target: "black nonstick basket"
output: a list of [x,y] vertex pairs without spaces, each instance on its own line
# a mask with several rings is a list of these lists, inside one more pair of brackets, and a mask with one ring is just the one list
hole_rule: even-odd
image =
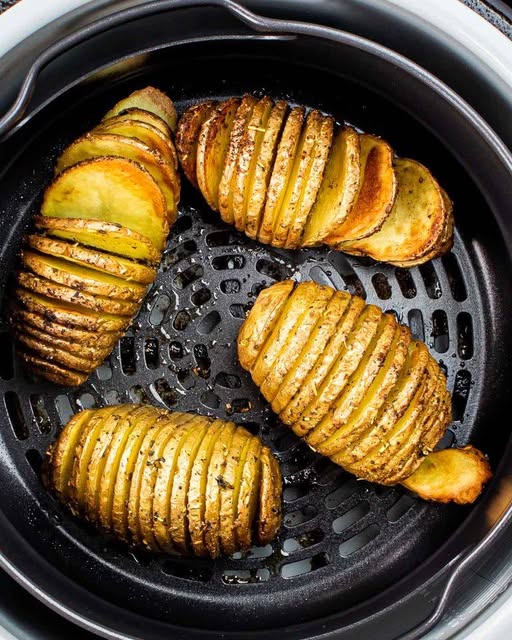
[[[457,226],[454,249],[442,258],[409,271],[323,249],[287,251],[256,244],[221,222],[196,192],[184,184],[179,219],[171,231],[159,275],[132,327],[103,366],[79,389],[70,390],[32,380],[19,366],[4,322],[0,336],[0,564],[45,602],[94,631],[113,638],[346,638],[375,633],[382,615],[397,615],[396,633],[419,637],[440,618],[464,571],[510,522],[508,479],[512,466],[508,424],[504,423],[511,380],[509,319],[512,298],[511,235],[512,161],[507,150],[475,112],[432,76],[389,50],[349,34],[316,26],[261,18],[228,1],[202,3],[178,0],[146,4],[102,20],[49,49],[36,61],[11,112],[0,124],[2,169],[0,176],[0,279],[5,293],[20,244],[61,149],[95,124],[117,99],[150,83],[169,93],[180,112],[194,101],[251,92],[323,109],[342,121],[386,138],[398,153],[427,164],[454,200]],[[357,480],[311,450],[278,422],[237,360],[236,339],[241,323],[261,289],[284,278],[310,279],[355,293],[393,313],[427,344],[446,372],[453,399],[454,420],[440,446],[475,444],[489,455],[496,475],[479,502],[471,507],[425,503],[400,488],[383,488]],[[44,489],[38,476],[46,449],[72,414],[83,408],[135,401],[233,419],[261,436],[278,456],[284,478],[284,527],[273,544],[216,561],[144,554],[121,546],[70,515]],[[73,82],[64,87],[46,87],[47,99],[36,111],[28,111],[33,87],[45,84],[45,64],[62,56],[77,71]],[[422,592],[425,606],[408,619],[400,618],[400,605]],[[440,595],[429,599],[429,585],[441,584]],[[144,49],[137,44],[144,33]]]

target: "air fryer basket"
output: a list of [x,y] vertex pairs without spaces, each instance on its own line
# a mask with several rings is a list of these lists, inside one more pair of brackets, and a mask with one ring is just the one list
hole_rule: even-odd
[[[112,103],[135,88],[152,84],[168,92],[181,112],[192,101],[252,92],[324,109],[338,119],[387,138],[399,154],[416,158],[429,166],[454,200],[457,229],[453,252],[422,267],[404,270],[322,249],[291,252],[259,245],[222,223],[196,192],[184,184],[179,218],[171,233],[158,278],[132,327],[106,363],[79,389],[70,391],[35,381],[22,372],[4,325],[1,335],[0,530],[4,566],[67,609],[82,612],[85,619],[128,637],[156,638],[172,632],[174,637],[306,637],[348,627],[414,593],[436,575],[456,575],[461,562],[470,563],[499,515],[500,480],[511,467],[507,430],[501,422],[511,375],[508,360],[512,340],[506,326],[512,298],[510,259],[510,225],[505,218],[510,197],[510,159],[499,142],[471,110],[423,71],[376,45],[340,32],[255,18],[228,2],[214,8],[174,1],[127,12],[106,35],[104,23],[75,39],[85,41],[67,54],[69,63],[83,58],[85,47],[99,51],[96,67],[24,120],[0,147],[6,166],[0,177],[0,259],[3,290],[16,264],[16,253],[58,155],[65,145],[95,124]],[[358,294],[394,313],[427,343],[446,371],[453,398],[454,421],[441,446],[475,444],[489,454],[497,475],[476,507],[429,505],[399,488],[381,488],[355,479],[309,449],[279,423],[236,358],[236,336],[242,320],[260,290],[274,281],[287,278],[310,279]],[[46,493],[37,477],[45,451],[69,416],[84,407],[139,401],[233,419],[261,435],[279,457],[285,480],[284,529],[274,544],[218,561],[151,556],[124,548],[75,519]],[[150,28],[157,38],[166,33],[165,45],[143,52],[133,52],[134,32]],[[106,38],[116,42],[116,61],[102,67]],[[36,73],[17,107],[26,106]],[[19,109],[14,109],[9,125],[19,118]],[[180,10],[164,14],[170,3]]]

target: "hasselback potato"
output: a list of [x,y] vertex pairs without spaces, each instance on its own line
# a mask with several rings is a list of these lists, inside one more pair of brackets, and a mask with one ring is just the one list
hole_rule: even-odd
[[16,279],[16,288],[10,303],[9,318],[19,354],[28,369],[39,376],[63,385],[74,386],[80,384],[102,363],[139,309],[149,284],[153,282],[169,230],[176,218],[180,192],[177,158],[171,132],[176,126],[176,112],[169,98],[155,88],[149,87],[133,93],[113,107],[97,127],[68,146],[58,159],[54,179],[45,192],[39,214],[34,220],[36,230],[27,236],[21,254],[21,267]]
[[474,500],[490,476],[489,465],[481,453],[471,448],[432,453],[451,419],[451,401],[443,372],[424,344],[413,339],[408,328],[398,323],[393,314],[385,313],[356,296],[311,282],[282,281],[261,292],[239,332],[238,352],[241,365],[251,373],[252,378],[283,423],[287,424],[315,450],[326,456],[359,478],[387,485],[403,483],[427,499],[463,502]]
[[126,404],[117,406],[81,411],[70,420],[50,450],[46,474],[47,487],[77,515],[82,516],[123,541],[152,550],[214,557],[246,549],[255,543],[266,544],[276,535],[281,523],[281,476],[276,460],[260,439],[234,423],[187,413],[172,412],[145,405]]
[[453,240],[453,219],[450,199],[426,167],[413,160],[395,157],[389,145],[379,137],[355,131],[351,126],[337,127],[332,117],[313,109],[308,112],[303,106],[290,107],[285,101],[274,102],[267,96],[260,99],[247,95],[242,98],[232,98],[219,102],[208,102],[191,106],[178,122],[177,150],[185,175],[201,192],[212,209],[219,212],[223,220],[261,242],[290,249],[327,244],[346,253],[369,256],[377,260],[405,267],[425,262],[450,250]]

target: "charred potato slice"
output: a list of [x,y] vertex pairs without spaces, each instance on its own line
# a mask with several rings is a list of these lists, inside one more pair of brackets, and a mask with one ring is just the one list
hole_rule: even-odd
[[106,119],[116,116],[126,110],[134,108],[144,110],[154,114],[163,120],[172,131],[176,131],[177,116],[175,108],[173,103],[166,94],[155,88],[150,86],[143,89],[137,90],[132,93],[126,98],[119,101],[103,118]]
[[25,369],[34,375],[39,378],[48,380],[58,385],[73,387],[78,387],[87,379],[88,375],[77,371],[75,371],[46,360],[33,353],[25,351],[20,347],[16,350],[24,365]]
[[213,101],[210,101],[194,105],[188,108],[179,120],[176,138],[176,146],[180,163],[185,174],[189,181],[197,188],[199,188],[197,181],[196,172],[197,145],[201,126],[217,103]]

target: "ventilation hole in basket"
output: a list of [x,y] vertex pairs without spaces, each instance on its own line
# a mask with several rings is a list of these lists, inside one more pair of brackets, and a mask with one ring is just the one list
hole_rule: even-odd
[[423,318],[422,312],[418,309],[413,309],[408,312],[407,320],[409,328],[414,339],[419,340],[424,342],[425,338],[425,334]]
[[268,581],[270,577],[270,573],[268,569],[264,568],[254,568],[250,569],[224,569],[222,576],[222,582],[227,585],[238,585],[260,583]]
[[255,546],[251,547],[245,555],[245,557],[249,559],[258,558],[266,558],[271,556],[274,552],[273,546],[270,544],[263,546]]
[[173,280],[173,286],[180,291],[183,290],[194,282],[202,277],[204,273],[204,270],[202,266],[198,264],[194,264],[189,267],[183,271],[178,273]]
[[215,378],[214,384],[223,388],[230,389],[237,389],[241,387],[241,380],[239,376],[235,374],[231,374],[226,372],[220,372]]
[[184,355],[183,347],[181,343],[176,341],[169,342],[169,357],[173,360],[181,359]]
[[171,305],[171,300],[169,296],[165,294],[161,294],[156,297],[152,305],[149,317],[149,321],[151,325],[156,327],[161,325],[164,321],[167,313]]
[[135,342],[134,337],[129,336],[121,337],[120,344],[120,359],[122,372],[126,375],[133,375],[136,371],[135,346]]
[[329,509],[337,508],[343,501],[352,495],[357,491],[357,482],[355,478],[349,478],[347,477],[345,482],[327,495],[325,498],[325,506]]
[[368,502],[365,501],[358,504],[333,521],[332,526],[333,530],[336,534],[340,534],[366,516],[370,510],[370,506]]
[[275,280],[279,281],[288,279],[293,272],[283,264],[268,259],[262,258],[257,261],[255,266],[256,270],[263,275]]
[[177,219],[173,226],[173,236],[176,237],[188,230],[191,229],[193,221],[190,216],[182,216]]
[[197,328],[198,333],[202,335],[207,335],[211,333],[221,322],[221,317],[219,313],[215,310],[210,312],[202,319]]
[[247,413],[252,408],[252,404],[249,399],[245,398],[236,398],[225,404],[226,415],[231,416],[235,414],[240,414]]
[[457,373],[455,377],[453,394],[452,395],[452,416],[454,421],[463,421],[465,411],[471,387],[471,373],[465,369],[461,369]]
[[173,248],[164,254],[161,264],[161,269],[165,271],[179,262],[197,252],[197,245],[195,241],[191,240],[188,240]]
[[346,256],[339,252],[331,252],[329,255],[329,261],[333,266],[337,273],[339,273],[345,284],[346,288],[351,294],[356,295],[364,299],[367,297],[366,291],[360,279]]
[[277,452],[282,452],[286,451],[298,443],[298,438],[293,432],[288,430],[283,435],[276,439],[274,443],[274,447]]
[[211,299],[212,295],[210,290],[206,287],[203,287],[193,293],[191,297],[191,301],[197,308],[207,303]]
[[104,398],[105,396],[105,400],[108,405],[113,405],[120,404],[121,402],[121,398],[119,392],[115,389],[111,389],[106,392]]
[[431,262],[428,262],[419,266],[419,270],[423,280],[427,294],[431,299],[437,299],[441,297],[442,291],[440,283],[436,272],[434,267]]
[[153,395],[164,404],[168,408],[174,407],[177,403],[178,399],[178,394],[176,390],[172,389],[166,380],[162,378],[160,378],[150,385],[150,389]]
[[0,335],[0,352],[4,354],[0,360],[0,377],[4,380],[11,380],[14,374],[14,347],[11,335],[7,332],[2,332]]
[[318,528],[293,538],[289,538],[284,541],[282,545],[282,551],[286,554],[292,554],[320,543],[324,538],[324,532]]
[[308,494],[309,490],[309,486],[302,486],[288,486],[284,488],[283,493],[283,499],[285,503],[292,503],[303,497]]
[[324,285],[332,287],[335,284],[332,279],[332,272],[321,267],[322,266],[315,265],[310,269],[309,274],[310,278],[315,282],[321,285]]
[[445,269],[451,291],[454,300],[461,302],[467,299],[467,292],[465,284],[459,264],[456,255],[450,252],[444,255],[441,260]]
[[284,518],[284,526],[288,528],[292,528],[303,524],[310,521],[317,516],[317,510],[314,506],[310,505],[306,505],[304,508],[287,513]]
[[166,560],[161,565],[161,569],[164,574],[187,580],[198,582],[207,582],[211,580],[213,573],[209,567],[201,566],[196,566],[190,563],[186,563],[174,562],[170,560]]
[[74,412],[69,399],[66,395],[60,395],[55,398],[55,407],[62,426],[66,425],[74,414]]
[[374,524],[372,524],[362,531],[339,545],[339,553],[341,557],[346,558],[363,548],[378,536],[380,530],[378,526]]
[[247,238],[231,230],[227,229],[212,232],[207,234],[206,241],[207,246],[212,248],[233,245],[238,246],[247,242]]
[[242,269],[245,265],[246,261],[244,256],[237,254],[226,254],[228,255],[219,256],[215,257],[212,261],[212,265],[215,270],[237,270]]
[[180,369],[177,373],[178,380],[182,387],[186,390],[190,390],[195,387],[196,381],[194,377],[191,372],[187,369]]
[[95,372],[97,377],[100,381],[104,381],[108,380],[112,378],[112,368],[109,359],[107,359],[97,368]]
[[176,315],[173,322],[173,328],[178,331],[184,331],[190,323],[192,319],[188,311],[184,310],[180,310]]
[[386,276],[382,273],[375,273],[372,278],[372,284],[379,299],[384,300],[388,300],[392,294],[392,290],[389,282]]
[[240,292],[241,288],[241,284],[239,280],[235,279],[228,279],[222,281],[220,285],[221,291],[225,294],[231,295],[232,294],[236,294]]
[[281,576],[286,579],[288,579],[309,573],[326,566],[329,564],[329,558],[327,553],[322,553],[309,558],[294,562],[285,564],[281,568]]
[[159,343],[157,339],[153,337],[146,339],[144,343],[144,357],[146,366],[150,369],[154,369],[158,368],[159,364]]
[[448,321],[446,312],[443,310],[435,310],[432,316],[432,336],[434,340],[434,348],[439,353],[445,353],[449,347],[449,342]]
[[436,446],[436,450],[439,450],[451,448],[455,440],[455,434],[451,429],[447,429],[443,435],[443,436]]
[[459,357],[464,360],[472,359],[473,355],[473,332],[472,317],[467,312],[463,312],[457,315],[458,353]]
[[326,486],[332,483],[339,478],[346,478],[347,474],[337,465],[332,462],[327,458],[321,457],[316,464],[315,462],[314,468],[316,479],[316,483],[321,486]]
[[150,404],[149,399],[145,390],[141,385],[135,385],[129,388],[128,394],[131,401],[135,403]]
[[239,319],[245,319],[249,310],[253,306],[249,304],[244,305],[242,304],[232,304],[229,308],[230,313],[232,317]]
[[97,407],[97,403],[95,398],[91,393],[87,393],[87,392],[80,395],[76,400],[77,405],[81,410],[90,409]]
[[43,459],[39,451],[35,449],[28,449],[25,454],[27,461],[32,469],[38,477],[40,473],[43,461]]
[[208,352],[207,347],[203,344],[196,344],[193,351],[194,355],[194,359],[196,364],[193,369],[193,373],[197,376],[206,379],[210,378],[211,366],[211,361]]
[[411,299],[417,296],[417,291],[411,272],[407,269],[399,268],[399,267],[395,269],[395,275],[396,279],[401,291],[402,295],[407,299]]
[[44,402],[44,398],[38,394],[32,394],[30,397],[30,403],[35,423],[38,429],[41,434],[49,434],[52,428],[52,424]]
[[14,434],[18,440],[24,440],[28,438],[29,434],[29,430],[24,418],[19,399],[16,393],[12,391],[8,391],[5,393],[4,400],[10,423]]
[[402,518],[409,510],[414,503],[415,505],[415,500],[411,496],[407,495],[403,495],[386,511],[386,516],[389,522],[392,523],[396,522]]
[[214,393],[210,391],[207,391],[202,394],[200,398],[200,402],[206,407],[211,409],[215,409],[219,408],[221,401],[219,397]]

